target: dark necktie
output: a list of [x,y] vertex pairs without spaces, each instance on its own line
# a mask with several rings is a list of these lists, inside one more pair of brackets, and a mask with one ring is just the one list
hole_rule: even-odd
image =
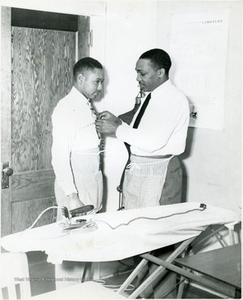
[[133,128],[138,128],[140,122],[142,117],[143,116],[148,104],[150,99],[151,99],[151,93],[149,93],[146,98],[140,110],[134,123]]

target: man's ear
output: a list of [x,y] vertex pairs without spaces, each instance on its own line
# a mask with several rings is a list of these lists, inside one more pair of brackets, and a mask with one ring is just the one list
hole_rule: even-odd
[[165,70],[166,69],[162,68],[158,70],[159,77],[163,77],[165,74]]
[[77,79],[78,83],[82,83],[84,79],[84,75],[81,73],[79,73],[77,77]]

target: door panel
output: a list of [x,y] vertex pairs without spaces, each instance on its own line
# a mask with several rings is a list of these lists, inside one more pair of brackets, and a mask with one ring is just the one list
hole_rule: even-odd
[[12,27],[13,54],[12,57],[12,165],[16,173],[19,172],[48,169],[51,169],[51,154],[50,150],[52,141],[51,130],[51,115],[55,106],[59,99],[63,98],[71,88],[72,84],[72,76],[70,76],[75,57],[75,33],[48,30]]
[[[73,85],[71,73],[72,67],[75,62],[75,33],[59,31],[16,27],[12,27],[12,109],[11,113],[12,119],[12,145],[11,149],[12,161],[12,167],[14,171],[12,178],[12,226],[11,231],[15,232],[23,229],[29,227],[44,209],[55,204],[54,191],[54,175],[51,164],[51,153],[52,135],[51,116],[54,108],[59,100],[67,94]],[[53,222],[57,211],[51,211],[44,214],[38,225]]]
[[[49,197],[51,198],[34,199],[18,202],[12,202],[12,232],[18,232],[26,229],[31,226],[39,214],[47,208],[53,206],[55,203],[54,197]],[[56,215],[56,211],[50,209],[44,213],[35,225],[35,227],[44,225],[48,224],[54,220]]]
[[38,171],[22,172],[12,175],[12,202],[25,201],[38,198],[52,197],[54,194],[54,187],[53,183],[55,178],[53,170],[40,170]]

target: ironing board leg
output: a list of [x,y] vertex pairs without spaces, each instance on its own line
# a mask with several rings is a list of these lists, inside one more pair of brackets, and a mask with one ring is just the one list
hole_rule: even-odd
[[[162,266],[158,266],[158,267],[141,285],[128,297],[131,298],[135,298],[140,295],[141,291],[142,292],[151,284],[156,280],[160,279],[166,274],[167,270],[166,268]],[[180,245],[165,261],[169,263],[173,262],[190,244],[194,239],[194,237],[183,242]],[[142,255],[141,256],[141,257],[146,258],[146,254]]]
[[181,299],[184,297],[182,297],[183,295],[185,284],[189,283],[188,282],[185,277],[181,276],[180,277],[180,281],[182,281],[179,285],[177,296],[177,299]]
[[117,293],[121,294],[128,286],[137,276],[146,265],[149,262],[145,259],[142,259],[142,260],[133,271],[130,275],[121,286],[118,290]]
[[91,280],[91,272],[92,262],[85,262],[84,270],[83,273],[81,282],[83,282]]
[[236,243],[234,234],[234,230],[230,229],[228,229],[229,233],[230,243],[230,245],[235,245]]
[[226,242],[221,236],[219,233],[220,232],[216,232],[213,227],[214,226],[210,226],[211,231],[214,235],[222,247],[227,247],[227,243]]
[[[180,282],[179,285],[177,295],[177,299],[182,299],[183,294],[185,286],[185,285],[187,282],[186,278],[184,276],[180,276],[180,280],[181,284]],[[182,255],[182,257],[188,256],[189,251],[187,251],[188,253],[186,254],[186,250]],[[185,269],[184,267],[181,268]]]
[[[156,279],[160,276],[159,278],[161,278],[165,275],[167,271],[165,267],[159,266],[139,287],[127,298],[131,298],[135,299],[138,296]],[[133,271],[117,292],[122,293],[126,288],[136,277],[139,272],[147,263],[146,254],[140,256],[144,258],[134,271]],[[188,246],[194,239],[194,237],[192,238],[187,240],[181,243],[179,247],[166,259],[166,262],[171,262],[181,254]]]

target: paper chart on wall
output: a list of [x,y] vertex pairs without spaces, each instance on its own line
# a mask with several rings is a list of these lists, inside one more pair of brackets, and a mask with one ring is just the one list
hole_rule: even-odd
[[185,93],[190,102],[191,110],[190,127],[196,127],[223,130],[224,126],[224,109],[225,87],[226,61],[228,37],[229,10],[224,10],[217,12],[208,12],[180,14],[176,14],[172,16],[172,20],[170,46],[170,54],[173,62],[172,75],[173,81],[177,87]]

